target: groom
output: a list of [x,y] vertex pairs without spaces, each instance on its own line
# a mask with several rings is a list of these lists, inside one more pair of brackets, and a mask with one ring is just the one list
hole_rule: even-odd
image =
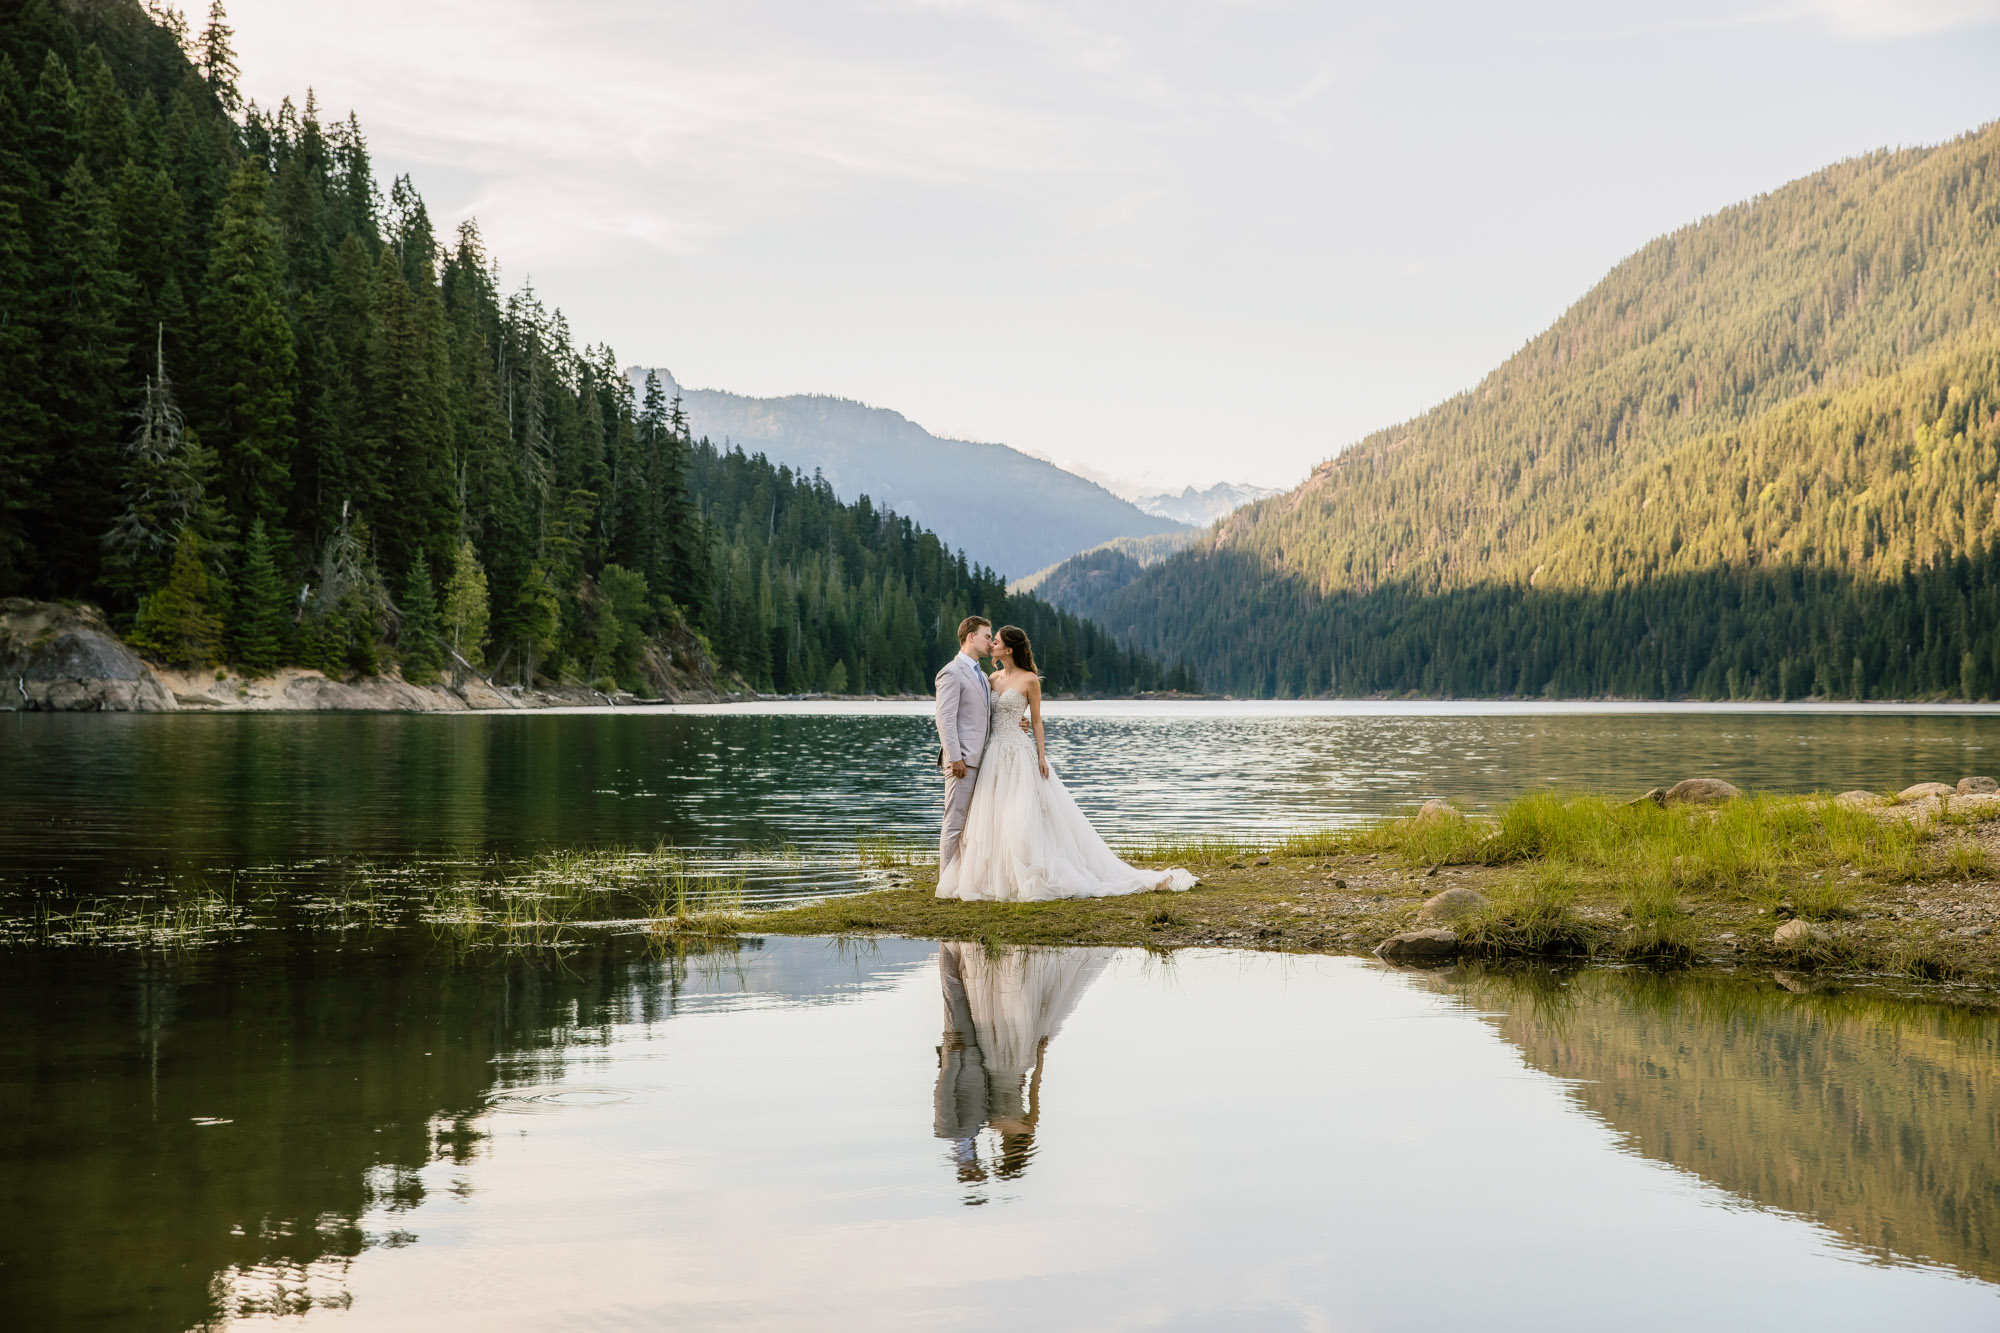
[[935,681],[937,729],[941,748],[940,762],[945,776],[945,804],[940,843],[939,871],[956,859],[987,738],[990,721],[989,685],[977,662],[990,653],[993,639],[991,622],[975,614],[964,619],[958,627],[959,653],[938,672]]

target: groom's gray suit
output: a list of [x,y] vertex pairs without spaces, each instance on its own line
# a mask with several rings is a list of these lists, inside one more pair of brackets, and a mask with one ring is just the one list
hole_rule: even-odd
[[[961,651],[935,676],[936,718],[945,776],[945,804],[940,843],[940,870],[956,858],[990,726],[990,686],[974,659]],[[963,778],[951,775],[950,765],[961,760],[968,768]]]

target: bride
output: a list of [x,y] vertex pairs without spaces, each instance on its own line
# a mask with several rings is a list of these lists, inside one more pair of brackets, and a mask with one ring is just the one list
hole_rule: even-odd
[[1198,881],[1187,870],[1148,871],[1120,861],[1091,825],[1046,760],[1041,712],[1042,691],[1028,636],[1017,626],[1004,626],[999,632],[991,652],[1001,667],[990,677],[991,732],[956,857],[942,868],[936,896],[969,900],[1024,901],[1110,896],[1157,890],[1185,891]]

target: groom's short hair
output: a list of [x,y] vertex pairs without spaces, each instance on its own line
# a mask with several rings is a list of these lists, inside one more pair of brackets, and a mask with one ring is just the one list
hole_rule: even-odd
[[991,622],[987,618],[972,614],[961,621],[957,631],[958,642],[962,645],[968,637],[982,627],[991,627]]

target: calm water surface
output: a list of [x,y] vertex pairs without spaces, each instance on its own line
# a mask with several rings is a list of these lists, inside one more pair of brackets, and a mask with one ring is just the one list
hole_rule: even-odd
[[601,940],[552,968],[515,955],[315,947],[268,935],[206,956],[133,959],[81,951],[5,955],[0,1041],[0,1302],[11,1328],[169,1330],[260,1324],[363,1329],[831,1328],[1542,1329],[1993,1329],[2000,1320],[2000,1025],[1993,1016],[1883,997],[1793,994],[1766,977],[1694,982],[1607,971],[1565,978],[1396,973],[1362,960],[1195,951],[1168,963],[1114,950],[987,951],[975,945],[751,939],[712,955],[663,955],[630,938]]

